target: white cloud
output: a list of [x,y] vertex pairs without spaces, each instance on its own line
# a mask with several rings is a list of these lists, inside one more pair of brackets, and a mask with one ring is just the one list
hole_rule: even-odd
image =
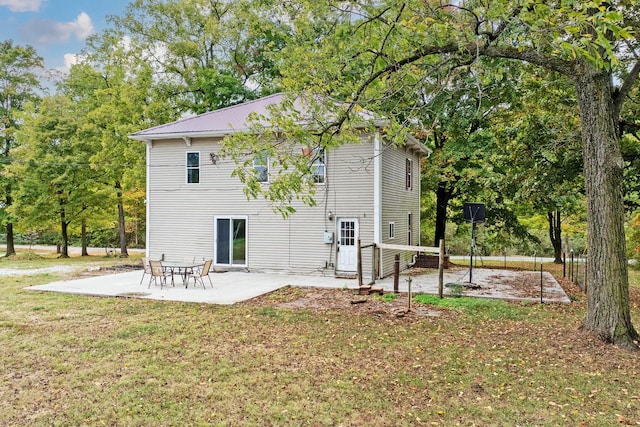
[[0,6],[5,6],[9,8],[13,12],[38,12],[44,0],[0,0]]
[[71,67],[79,62],[82,57],[80,56],[81,55],[68,53],[64,55],[64,68],[67,72]]
[[84,40],[95,31],[91,18],[86,13],[82,12],[75,21],[67,22],[60,22],[48,20],[32,20],[25,24],[21,29],[23,36],[32,42],[43,44],[52,44],[66,42],[74,35],[77,40]]
[[54,75],[55,75],[59,78],[63,78],[68,75],[72,66],[86,60],[86,56],[78,54],[66,53],[63,60],[64,61],[64,65],[57,67],[52,69]]
[[82,12],[76,19],[75,23],[72,23],[74,27],[74,31],[77,39],[80,40],[84,40],[94,32],[94,29],[92,21],[88,14]]

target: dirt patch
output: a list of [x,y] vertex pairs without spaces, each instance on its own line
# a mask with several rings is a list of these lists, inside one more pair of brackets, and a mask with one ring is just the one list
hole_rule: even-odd
[[413,303],[410,311],[409,308],[407,295],[402,293],[392,298],[390,293],[386,296],[374,295],[359,295],[357,290],[350,290],[315,288],[284,287],[273,292],[241,303],[241,305],[290,309],[302,309],[318,311],[339,311],[362,315],[370,315],[383,317],[404,318],[440,317],[444,312]]
[[[421,305],[413,302],[410,309],[406,292],[396,295],[386,290],[384,295],[359,295],[357,290],[349,289],[338,289],[286,287],[241,303],[243,305],[265,307],[322,311],[342,311],[357,314],[409,319],[455,315],[454,311]],[[523,300],[538,301],[540,294],[540,272],[519,271],[515,275],[513,271],[498,272],[483,278],[481,286],[464,289],[463,296],[480,297],[494,296],[499,293],[507,296],[506,300]],[[573,301],[583,299],[584,295],[578,286],[567,280],[560,280],[556,283],[552,276],[544,275],[542,283],[543,295],[547,296],[556,291],[558,283]],[[419,277],[422,271],[412,271],[412,277]],[[637,299],[640,303],[640,291]],[[434,270],[426,270],[428,274]]]

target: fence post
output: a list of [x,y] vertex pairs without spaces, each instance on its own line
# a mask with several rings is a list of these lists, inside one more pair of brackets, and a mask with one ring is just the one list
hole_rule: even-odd
[[400,262],[400,255],[396,253],[395,257],[394,266],[394,293],[399,293],[399,282]]
[[439,261],[438,284],[438,292],[439,298],[443,299],[443,280],[444,264],[445,248],[444,243],[444,239],[440,239],[439,244]]
[[376,279],[376,245],[374,244],[372,245],[371,258],[371,281],[374,283]]
[[363,287],[362,269],[362,265],[361,246],[361,242],[359,238],[357,241],[357,273],[359,285],[359,287]]
[[540,263],[540,303],[543,304],[543,265],[544,264]]
[[570,266],[570,280],[574,283],[575,283],[574,272],[574,253],[572,249],[570,252],[570,257],[571,261]]

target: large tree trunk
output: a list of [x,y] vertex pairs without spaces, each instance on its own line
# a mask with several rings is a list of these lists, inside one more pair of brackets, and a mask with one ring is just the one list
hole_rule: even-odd
[[82,250],[81,256],[88,256],[87,243],[86,219],[82,219],[81,226],[81,243],[82,247],[81,252]]
[[5,256],[15,255],[14,235],[13,230],[13,224],[11,223],[7,223],[6,228],[6,251]]
[[[14,235],[13,228],[13,224],[10,222],[6,224],[6,252],[5,256],[15,255]],[[5,204],[6,208],[12,204],[12,198],[10,194],[11,186],[8,185],[5,189],[6,191]]]
[[554,251],[554,263],[559,264],[563,264],[562,253],[561,226],[561,214],[559,209],[552,212],[547,212],[548,217],[550,241],[551,241]]
[[63,207],[60,212],[61,226],[61,238],[62,240],[60,256],[62,258],[69,258],[68,249],[68,221],[66,221],[66,213]]
[[597,70],[585,61],[576,70],[575,82],[580,108],[582,128],[584,168],[587,203],[588,228],[587,313],[583,323],[583,328],[596,334],[604,340],[624,347],[637,348],[633,341],[639,337],[631,322],[630,313],[628,279],[624,226],[623,187],[623,164],[617,127],[617,113],[614,105],[611,73],[601,70]]
[[122,188],[120,182],[116,182],[115,187],[117,191],[118,209],[119,238],[120,242],[121,256],[124,257],[128,257],[126,230],[124,207],[122,193]]
[[435,227],[434,246],[438,247],[441,239],[445,239],[446,232],[447,212],[448,203],[451,199],[453,193],[451,189],[447,187],[447,182],[439,182],[436,191],[436,216]]

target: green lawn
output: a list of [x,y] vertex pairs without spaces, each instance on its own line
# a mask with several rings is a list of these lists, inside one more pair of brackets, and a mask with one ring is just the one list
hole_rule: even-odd
[[[396,317],[376,315],[360,315],[347,311],[277,309],[267,297],[263,305],[220,306],[114,298],[100,298],[28,291],[23,287],[59,279],[55,275],[0,276],[0,425],[59,426],[279,425],[348,426],[480,425],[601,426],[640,425],[640,367],[638,356],[601,343],[577,330],[584,312],[584,297],[576,293],[572,305],[482,302],[431,308],[440,312],[440,317]],[[118,260],[96,258],[65,261],[71,263],[114,263]],[[1,261],[0,268],[28,267],[30,261]],[[285,293],[273,295],[272,301],[288,297]],[[638,320],[640,311],[634,303],[634,319]],[[59,262],[38,260],[38,266]],[[634,271],[632,278],[637,287],[638,273]]]

